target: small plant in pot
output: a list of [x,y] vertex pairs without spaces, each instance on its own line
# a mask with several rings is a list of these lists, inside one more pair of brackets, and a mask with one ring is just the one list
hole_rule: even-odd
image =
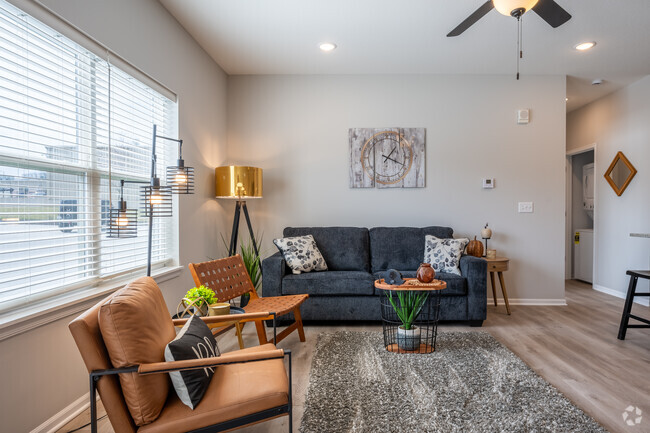
[[201,315],[215,315],[228,314],[230,305],[227,303],[218,303],[218,299],[213,291],[209,288],[203,285],[190,289],[185,295],[183,300],[186,307],[194,306],[195,315],[197,312]]
[[397,344],[400,350],[413,351],[419,349],[421,333],[420,329],[414,325],[414,323],[421,311],[428,297],[428,291],[397,291],[396,295],[393,295],[393,291],[389,291],[389,301],[402,324],[397,330]]

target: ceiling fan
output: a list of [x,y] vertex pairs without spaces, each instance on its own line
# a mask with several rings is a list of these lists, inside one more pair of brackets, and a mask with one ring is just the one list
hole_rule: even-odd
[[488,0],[466,19],[450,32],[446,37],[452,37],[459,36],[480,19],[494,8],[503,15],[516,17],[519,20],[527,11],[532,10],[555,29],[571,19],[571,15],[553,0]]

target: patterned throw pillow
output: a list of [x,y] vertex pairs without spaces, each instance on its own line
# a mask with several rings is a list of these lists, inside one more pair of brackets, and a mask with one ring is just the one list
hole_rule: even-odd
[[282,254],[287,264],[291,269],[293,274],[299,274],[302,272],[309,272],[313,270],[318,271],[324,271],[328,269],[325,260],[320,252],[312,235],[305,235],[307,236],[291,237],[272,240]]
[[469,241],[467,238],[453,239],[441,239],[431,235],[425,235],[425,247],[424,262],[430,263],[436,272],[446,272],[461,275],[459,265],[461,255]]
[[[198,316],[191,316],[175,338],[165,348],[164,355],[167,362],[192,359],[200,359],[221,356],[216,340],[208,326]],[[206,367],[208,368],[180,371],[174,371],[169,373],[175,390],[180,400],[192,410],[197,406],[207,389],[214,374],[214,367]]]

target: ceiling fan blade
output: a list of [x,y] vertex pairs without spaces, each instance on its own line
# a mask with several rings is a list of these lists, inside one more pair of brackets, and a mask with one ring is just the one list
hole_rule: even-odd
[[488,0],[466,19],[449,33],[446,37],[453,37],[457,36],[461,34],[474,24],[481,18],[494,8],[492,0]]
[[571,17],[571,15],[553,0],[539,0],[539,2],[531,9],[550,25],[554,28],[556,28],[567,22]]

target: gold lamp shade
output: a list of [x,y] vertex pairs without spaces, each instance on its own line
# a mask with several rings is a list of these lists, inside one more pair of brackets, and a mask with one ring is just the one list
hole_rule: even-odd
[[262,168],[243,166],[223,166],[215,168],[215,182],[216,198],[246,199],[262,197]]

